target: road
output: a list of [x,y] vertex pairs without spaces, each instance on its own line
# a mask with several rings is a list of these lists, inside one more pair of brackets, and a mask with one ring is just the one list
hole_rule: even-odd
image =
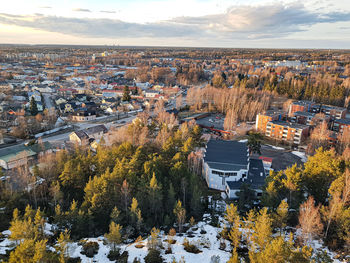
[[[79,128],[75,129],[76,131],[89,128],[103,124],[104,125],[109,129],[109,128],[113,126],[113,123],[121,124],[125,125],[131,122],[132,122],[132,120],[136,118],[136,115],[121,119],[117,121],[113,121],[104,123],[90,123],[92,122],[77,123],[73,124]],[[69,135],[73,132],[71,131],[66,133],[50,136],[42,139],[42,141],[55,142],[63,142],[69,140]]]
[[[136,117],[136,115],[132,115],[125,118],[123,118],[119,120],[109,120],[107,119],[111,117],[107,117],[105,118],[109,121],[104,122],[104,118],[101,118],[101,119],[88,122],[78,123],[74,123],[74,126],[78,127],[74,130],[76,131],[89,128],[103,124],[104,125],[109,129],[113,126],[123,126],[133,121]],[[61,134],[59,134],[48,136],[43,137],[42,140],[43,142],[64,143],[64,142],[69,140],[69,136],[72,132],[73,131],[69,131]],[[44,99],[47,106],[49,107],[53,106],[52,101],[49,95],[48,94],[44,94]],[[175,105],[175,101],[170,101],[169,105],[164,109],[166,110],[173,109]],[[26,142],[24,141],[19,144],[23,144]],[[153,112],[149,115],[153,116]],[[9,146],[7,147],[11,147],[13,146]]]

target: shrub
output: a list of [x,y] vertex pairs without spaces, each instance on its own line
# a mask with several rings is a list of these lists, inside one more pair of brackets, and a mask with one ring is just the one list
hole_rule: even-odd
[[226,248],[226,244],[224,240],[221,240],[220,243],[219,249],[221,250],[225,250]]
[[128,251],[124,251],[117,260],[116,262],[121,263],[128,263],[128,258],[129,256]]
[[107,254],[107,258],[111,261],[114,261],[118,259],[120,255],[120,251],[119,249],[113,250],[111,249],[108,255]]
[[136,257],[135,259],[134,257],[133,263],[141,263],[140,259]]
[[172,254],[172,249],[170,244],[169,244],[165,252],[165,254]]
[[96,242],[91,241],[89,242],[85,242],[87,243],[83,244],[83,250],[84,251],[80,252],[88,257],[92,258],[94,255],[98,253],[99,248],[99,244]]
[[67,260],[64,262],[69,263],[81,263],[81,259],[78,257],[74,258],[70,257],[65,259]]
[[149,249],[149,251],[145,258],[144,259],[145,263],[163,263],[164,261],[161,255],[160,251],[159,251],[155,249]]
[[190,242],[186,239],[185,239],[183,244],[184,248],[185,251],[189,253],[197,254],[203,252],[199,249],[198,249],[196,245],[189,243]]
[[119,263],[127,263],[128,257],[128,253],[129,252],[125,251],[121,254],[120,253],[120,249],[118,249],[114,251],[112,250],[110,250],[109,255],[108,253],[107,258],[111,261],[115,261]]

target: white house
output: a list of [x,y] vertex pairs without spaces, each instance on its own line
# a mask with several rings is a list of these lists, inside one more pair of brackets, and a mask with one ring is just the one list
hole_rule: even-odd
[[238,192],[240,191],[242,184],[247,184],[255,191],[257,196],[260,196],[262,192],[262,187],[265,183],[266,173],[262,159],[249,158],[249,151],[246,143],[237,141],[227,141],[210,139],[207,143],[203,158],[203,176],[207,183],[209,188],[224,191],[230,199],[238,198]]
[[249,152],[247,147],[245,143],[240,142],[236,141],[229,141],[215,140],[211,139],[207,144],[203,160],[203,176],[207,183],[209,188],[218,190],[225,191],[226,187],[226,181],[238,181],[247,176],[248,170],[248,166]]

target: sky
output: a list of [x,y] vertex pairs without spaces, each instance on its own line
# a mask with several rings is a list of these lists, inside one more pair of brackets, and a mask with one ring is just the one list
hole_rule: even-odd
[[167,46],[249,48],[307,48],[346,49],[350,48],[350,0],[235,0],[0,0],[7,3],[0,5],[0,43],[23,44],[55,44],[143,46]]

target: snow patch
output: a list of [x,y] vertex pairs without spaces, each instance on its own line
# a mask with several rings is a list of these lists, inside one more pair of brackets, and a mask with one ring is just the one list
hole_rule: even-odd
[[305,153],[303,152],[296,151],[292,151],[291,153],[297,156],[301,159],[301,161],[305,163],[307,161],[307,157]]

